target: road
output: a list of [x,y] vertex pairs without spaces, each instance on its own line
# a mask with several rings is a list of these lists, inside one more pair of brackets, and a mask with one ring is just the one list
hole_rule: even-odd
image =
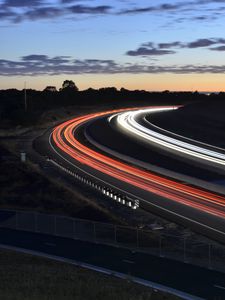
[[174,134],[170,132],[156,126],[149,121],[147,121],[146,116],[151,120],[151,115],[159,112],[171,110],[172,109],[166,108],[164,110],[160,109],[148,109],[123,113],[116,116],[116,120],[118,124],[121,128],[126,130],[135,136],[139,137],[144,140],[151,143],[156,144],[162,147],[172,151],[176,156],[179,152],[183,156],[185,155],[202,160],[209,162],[211,162],[215,165],[220,165],[224,167],[225,163],[225,153],[224,149],[200,142],[180,135]]
[[47,149],[48,155],[65,167],[70,169],[72,174],[76,174],[76,172],[82,172],[83,176],[92,179],[93,187],[98,188],[111,187],[113,197],[119,194],[124,194],[135,200],[139,200],[140,206],[146,210],[149,210],[162,216],[191,227],[196,230],[212,238],[224,243],[225,241],[225,197],[220,195],[167,178],[114,158],[86,145],[82,136],[81,128],[85,124],[100,117],[107,116],[115,113],[115,111],[108,112],[96,113],[75,118],[57,126],[49,136],[49,148]]
[[32,233],[8,229],[0,228],[1,246],[6,245],[17,248],[30,250],[40,255],[48,255],[60,258],[64,258],[76,262],[81,262],[116,272],[122,273],[139,278],[163,285],[163,286],[205,299],[225,299],[225,274],[182,263],[164,258],[159,258],[148,254],[133,252],[128,249],[108,246],[76,240],[52,236],[44,234]]

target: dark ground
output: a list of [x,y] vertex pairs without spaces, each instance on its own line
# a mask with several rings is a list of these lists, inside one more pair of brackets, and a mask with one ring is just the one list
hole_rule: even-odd
[[[48,254],[66,258],[77,261],[81,261],[85,263],[125,274],[137,277],[157,283],[159,283],[165,286],[179,290],[189,294],[198,296],[210,300],[225,299],[224,280],[224,274],[215,271],[202,268],[164,258],[161,258],[150,255],[128,250],[124,248],[107,246],[94,243],[94,244],[82,241],[50,236],[41,234],[36,234],[25,232],[18,232],[7,229],[1,229],[2,243]],[[84,291],[84,295],[83,299],[92,299],[89,289],[86,295]],[[119,295],[113,299],[121,299]],[[51,282],[48,280],[46,284]],[[66,280],[63,282],[66,284]],[[107,297],[105,299],[111,299]],[[92,286],[90,282],[90,287]]]
[[15,209],[32,210],[54,214],[61,214],[77,218],[92,219],[97,221],[106,222],[115,221],[106,210],[102,209],[96,205],[94,201],[87,201],[90,192],[82,190],[80,186],[74,182],[73,185],[77,192],[68,190],[60,180],[55,181],[50,179],[42,174],[37,166],[29,162],[25,163],[21,163],[20,158],[12,153],[0,144],[0,208]]
[[117,299],[122,300],[177,300],[181,298],[158,292],[146,287],[133,283],[128,280],[123,280],[88,270],[72,265],[66,263],[53,261],[45,258],[40,258],[32,255],[17,253],[12,251],[0,250],[0,262],[1,266],[0,275],[1,279],[0,284],[0,298],[6,300],[11,300],[15,299],[20,300],[60,300],[64,299],[71,300],[79,299],[92,300],[98,299],[99,300],[113,300]]

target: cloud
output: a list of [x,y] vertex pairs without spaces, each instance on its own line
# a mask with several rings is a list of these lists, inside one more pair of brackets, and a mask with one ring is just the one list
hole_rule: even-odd
[[126,54],[130,56],[158,56],[162,55],[173,54],[177,52],[170,50],[163,50],[155,48],[150,48],[150,49],[145,47],[141,47],[136,50],[132,51],[132,50],[127,52]]
[[107,14],[111,8],[111,6],[92,6],[76,5],[72,5],[74,6],[70,6],[63,8],[49,6],[45,7],[41,7],[30,10],[29,10],[22,15],[24,16],[19,16],[15,17],[14,21],[16,22],[20,22],[25,19],[29,19],[33,21],[35,20],[44,19],[53,19],[62,16],[74,14],[79,15],[84,15],[84,14],[88,15]]
[[58,2],[47,1],[41,0],[6,0],[2,3],[0,3],[0,15],[1,21],[9,21],[13,23],[18,23],[22,22],[26,20],[32,20],[32,21],[44,19],[54,19],[60,17],[64,17],[74,15],[99,15],[112,13],[111,12],[112,7],[108,5],[84,5],[79,3],[87,1],[85,0],[80,0],[78,5],[75,4],[79,2],[75,0],[62,0]]
[[46,55],[34,54],[21,57],[21,59],[17,61],[12,61],[8,60],[0,59],[0,75],[4,76],[27,75],[33,76],[46,74],[44,75],[71,74],[96,73],[111,73],[118,72],[120,68],[119,64],[116,63],[112,60],[103,60],[95,59],[79,60],[72,58],[69,56],[62,56],[50,57]]
[[[134,50],[130,50],[126,52],[126,55],[131,56],[157,56],[171,54],[175,54],[177,51],[177,49],[185,48],[190,49],[202,48],[206,48],[211,50],[224,51],[225,39],[221,38],[209,38],[207,39],[198,39],[194,41],[186,43],[184,42],[178,41],[166,43],[167,42],[163,43],[154,44],[153,42],[143,43],[138,49]],[[213,48],[209,48],[209,46],[213,46],[218,45],[220,46]]]
[[36,62],[39,63],[41,62],[47,64],[61,64],[70,63],[71,56],[58,56],[51,58],[50,58],[46,55],[39,55],[33,54],[31,55],[23,56],[21,59],[22,61],[34,63]]
[[170,49],[173,47],[175,47],[180,46],[180,42],[164,43],[154,44],[153,42],[149,42],[147,43],[143,43],[138,49],[134,50],[130,50],[126,52],[126,55],[131,56],[141,56],[145,57],[146,56],[161,56],[171,54],[175,54],[176,52],[176,51]]
[[18,17],[15,21],[19,22],[23,20],[24,19],[36,20],[41,19],[49,19],[57,17],[61,15],[62,15],[62,11],[60,9],[53,7],[45,7],[43,8],[39,8],[32,10],[27,11],[23,16],[24,17]]
[[72,13],[79,14],[104,14],[109,13],[109,12],[112,7],[110,6],[95,6],[95,7],[80,5],[73,5],[75,6],[71,6],[68,8]]
[[[170,18],[169,23],[163,24],[167,28],[173,25],[177,26],[178,24],[186,22],[190,23],[191,22],[203,22],[210,25],[211,22],[220,19],[223,23],[223,19],[225,7],[224,8],[225,0],[188,0],[184,1],[174,0],[164,0],[164,4],[156,5],[142,6],[136,3],[135,7],[132,4],[128,7],[120,10],[119,15],[123,15],[132,16],[144,14],[157,16],[162,19],[167,20],[166,15]],[[158,1],[149,1],[149,3],[153,3]]]
[[0,59],[0,76],[27,76],[50,75],[55,75],[66,74],[70,75],[83,74],[117,74],[121,73],[140,74],[158,74],[162,73],[185,74],[189,74],[198,73],[202,74],[206,73],[225,74],[225,65],[169,65],[169,66],[153,64],[145,64],[125,63],[121,64],[113,60],[89,59],[79,60],[80,59],[75,59],[69,56],[61,56],[51,57],[41,54],[33,54],[21,57],[21,59],[16,61]]
[[43,0],[5,0],[2,5],[2,7],[8,8],[13,7],[21,7],[38,6],[43,5]]
[[201,4],[209,4],[220,3],[224,4],[223,3],[225,4],[225,0],[202,0],[198,2]]
[[33,54],[31,55],[23,56],[22,59],[24,61],[45,61],[49,58],[48,57],[47,55],[39,55]]
[[[207,21],[218,18],[223,16],[218,14],[221,13],[223,8],[222,5],[225,4],[225,1],[221,0],[188,0],[184,1],[172,0],[174,1],[164,0],[164,3],[156,5],[154,4],[147,6],[141,6],[137,4],[139,2],[126,1],[118,0],[112,1],[113,5],[106,1],[99,2],[91,0],[0,0],[0,21],[8,21],[14,23],[19,23],[28,20],[37,21],[35,20],[62,18],[76,14],[81,16],[86,15],[103,15],[107,14],[118,16],[128,15],[133,16],[139,14],[157,14],[160,16],[161,13],[166,14],[173,18],[175,23],[182,22],[188,19],[190,21]],[[201,11],[201,16],[195,16]],[[176,18],[180,13],[180,19]],[[101,3],[101,5],[97,5],[96,3]],[[189,12],[189,16],[185,15]]]
[[158,46],[160,49],[165,49],[177,47],[181,47],[182,43],[177,41],[176,42],[166,43],[159,43]]
[[217,46],[219,47],[210,48],[210,50],[217,51],[225,51],[225,46]]
[[218,40],[214,39],[198,39],[198,40],[188,43],[183,47],[190,48],[198,48],[210,46],[218,43]]
[[121,11],[120,14],[128,14],[128,15],[144,13],[161,12],[175,11],[178,10],[185,5],[185,1],[184,3],[171,4],[165,3],[158,6],[139,7],[138,7],[130,9],[126,9]]
[[[61,0],[61,3],[64,4],[68,4],[73,3],[80,2],[80,0]],[[85,0],[83,0],[83,1],[84,1]]]
[[133,15],[137,14],[150,13],[157,13],[184,12],[188,12],[188,11],[192,14],[194,10],[194,12],[201,11],[201,13],[205,11],[205,12],[209,11],[210,6],[213,5],[212,11],[220,11],[220,9],[219,5],[224,4],[225,4],[225,0],[192,0],[179,2],[177,1],[173,3],[170,2],[172,1],[167,1],[170,3],[166,3],[166,0],[165,1],[165,3],[158,5],[148,6],[142,7],[138,6],[131,8],[124,9],[120,11],[120,14]]

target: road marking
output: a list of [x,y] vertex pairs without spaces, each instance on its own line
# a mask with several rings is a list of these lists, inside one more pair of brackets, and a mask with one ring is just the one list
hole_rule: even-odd
[[78,169],[82,172],[87,174],[87,175],[92,177],[108,185],[129,195],[134,197],[139,200],[146,203],[151,206],[155,207],[170,214],[174,215],[190,222],[201,226],[205,228],[225,236],[225,232],[222,231],[218,229],[216,229],[210,226],[197,221],[185,216],[170,210],[154,203],[148,201],[142,198],[115,186],[103,180],[77,166],[73,163],[61,155],[54,147],[51,141],[52,135],[52,131],[48,139],[48,141],[53,151],[65,161],[71,165]]
[[214,287],[225,290],[225,287],[218,285],[214,285]]
[[125,129],[134,134],[146,140],[173,150],[195,157],[219,164],[224,165],[225,155],[222,153],[218,152],[188,143],[163,134],[148,128],[142,125],[136,121],[137,117],[147,112],[152,112],[167,110],[172,108],[163,108],[159,109],[159,108],[154,109],[150,108],[151,109],[140,110],[129,112],[129,111],[121,114],[117,116],[117,122],[122,129]]
[[123,260],[123,262],[131,264],[134,264],[136,262],[128,260]]

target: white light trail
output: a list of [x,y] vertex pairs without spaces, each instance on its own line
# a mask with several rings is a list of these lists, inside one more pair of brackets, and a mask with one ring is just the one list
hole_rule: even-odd
[[225,155],[221,153],[185,142],[181,140],[173,138],[150,129],[145,127],[137,122],[136,119],[142,115],[150,114],[156,112],[162,112],[168,110],[176,109],[176,107],[162,107],[160,108],[154,108],[127,112],[123,113],[117,115],[117,124],[122,128],[126,130],[132,134],[136,135],[148,141],[159,145],[182,153],[191,156],[212,162],[221,165],[225,165]]

